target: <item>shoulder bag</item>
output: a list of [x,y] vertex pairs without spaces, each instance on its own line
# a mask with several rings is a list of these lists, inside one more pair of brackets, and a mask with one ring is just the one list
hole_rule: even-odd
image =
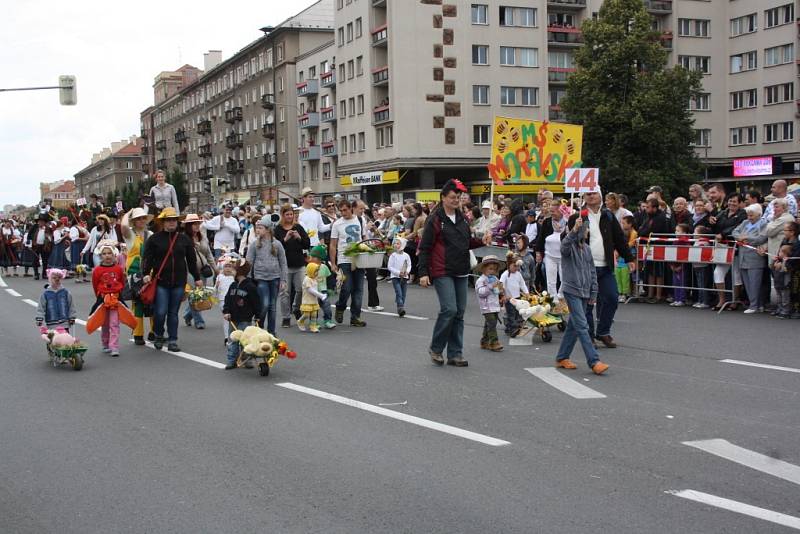
[[154,302],[156,297],[157,285],[158,280],[165,266],[166,262],[172,254],[173,248],[178,236],[177,231],[174,236],[170,240],[170,244],[166,255],[165,256],[155,277],[151,278],[151,280],[143,285],[139,293],[139,300],[146,306],[151,306]]

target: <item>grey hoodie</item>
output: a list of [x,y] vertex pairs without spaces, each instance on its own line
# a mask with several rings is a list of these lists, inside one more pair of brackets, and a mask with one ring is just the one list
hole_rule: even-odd
[[275,248],[275,255],[272,254],[272,248],[269,241],[265,240],[260,248],[258,246],[258,240],[254,241],[248,248],[246,259],[253,267],[254,278],[257,280],[273,280],[279,277],[282,282],[286,282],[287,278],[287,263],[284,249],[280,241],[273,239],[272,242]]
[[598,291],[597,276],[590,246],[585,241],[588,228],[588,221],[584,221],[583,227],[577,232],[568,231],[561,242],[561,267],[562,283],[561,288],[562,292],[571,294],[585,299],[596,300]]

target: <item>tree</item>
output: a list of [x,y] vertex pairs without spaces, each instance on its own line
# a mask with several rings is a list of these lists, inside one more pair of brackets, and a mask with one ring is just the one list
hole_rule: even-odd
[[182,212],[188,204],[189,197],[185,175],[178,167],[173,167],[173,169],[166,177],[166,181],[172,185],[175,188],[178,199],[179,206]]
[[132,183],[128,183],[125,187],[122,192],[122,197],[123,203],[125,210],[129,210],[135,207],[139,206],[139,196],[140,192]]
[[701,166],[692,146],[695,137],[692,114],[687,110],[690,99],[698,96],[702,88],[700,73],[687,71],[681,67],[666,68],[668,54],[661,43],[662,33],[652,30],[652,18],[641,0],[606,0],[600,9],[598,20],[586,20],[582,26],[584,45],[575,54],[576,72],[569,78],[566,97],[560,103],[569,121],[584,125],[582,157],[584,167],[600,167],[604,190],[628,193],[638,199],[649,185],[659,185],[672,194],[683,193],[688,185],[699,175]]

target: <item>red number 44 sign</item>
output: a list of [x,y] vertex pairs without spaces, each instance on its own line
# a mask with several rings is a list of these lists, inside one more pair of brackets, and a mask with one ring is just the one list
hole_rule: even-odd
[[570,193],[600,192],[599,179],[599,168],[568,168],[565,172],[565,192]]

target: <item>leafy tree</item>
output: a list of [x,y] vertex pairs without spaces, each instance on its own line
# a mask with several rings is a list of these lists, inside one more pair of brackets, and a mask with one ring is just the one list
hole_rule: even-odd
[[672,195],[685,192],[687,187],[700,173],[701,166],[691,144],[694,140],[693,119],[687,105],[691,98],[698,96],[701,90],[701,74],[678,67],[667,68],[667,52],[661,43],[662,33],[652,30],[652,18],[641,0],[606,0],[600,8],[598,20],[587,20],[581,25],[585,44],[575,54],[577,71],[569,78],[566,95],[561,104],[569,120],[584,126],[582,157],[584,167],[600,167],[604,189],[627,193],[635,199],[640,197],[649,185],[659,185]]
[[128,183],[125,187],[122,192],[122,197],[123,203],[125,210],[129,210],[139,205],[139,190],[132,183]]
[[175,188],[178,199],[179,206],[181,211],[189,204],[189,196],[187,186],[187,181],[184,173],[177,167],[173,167],[173,170],[167,174],[166,181],[172,185]]

